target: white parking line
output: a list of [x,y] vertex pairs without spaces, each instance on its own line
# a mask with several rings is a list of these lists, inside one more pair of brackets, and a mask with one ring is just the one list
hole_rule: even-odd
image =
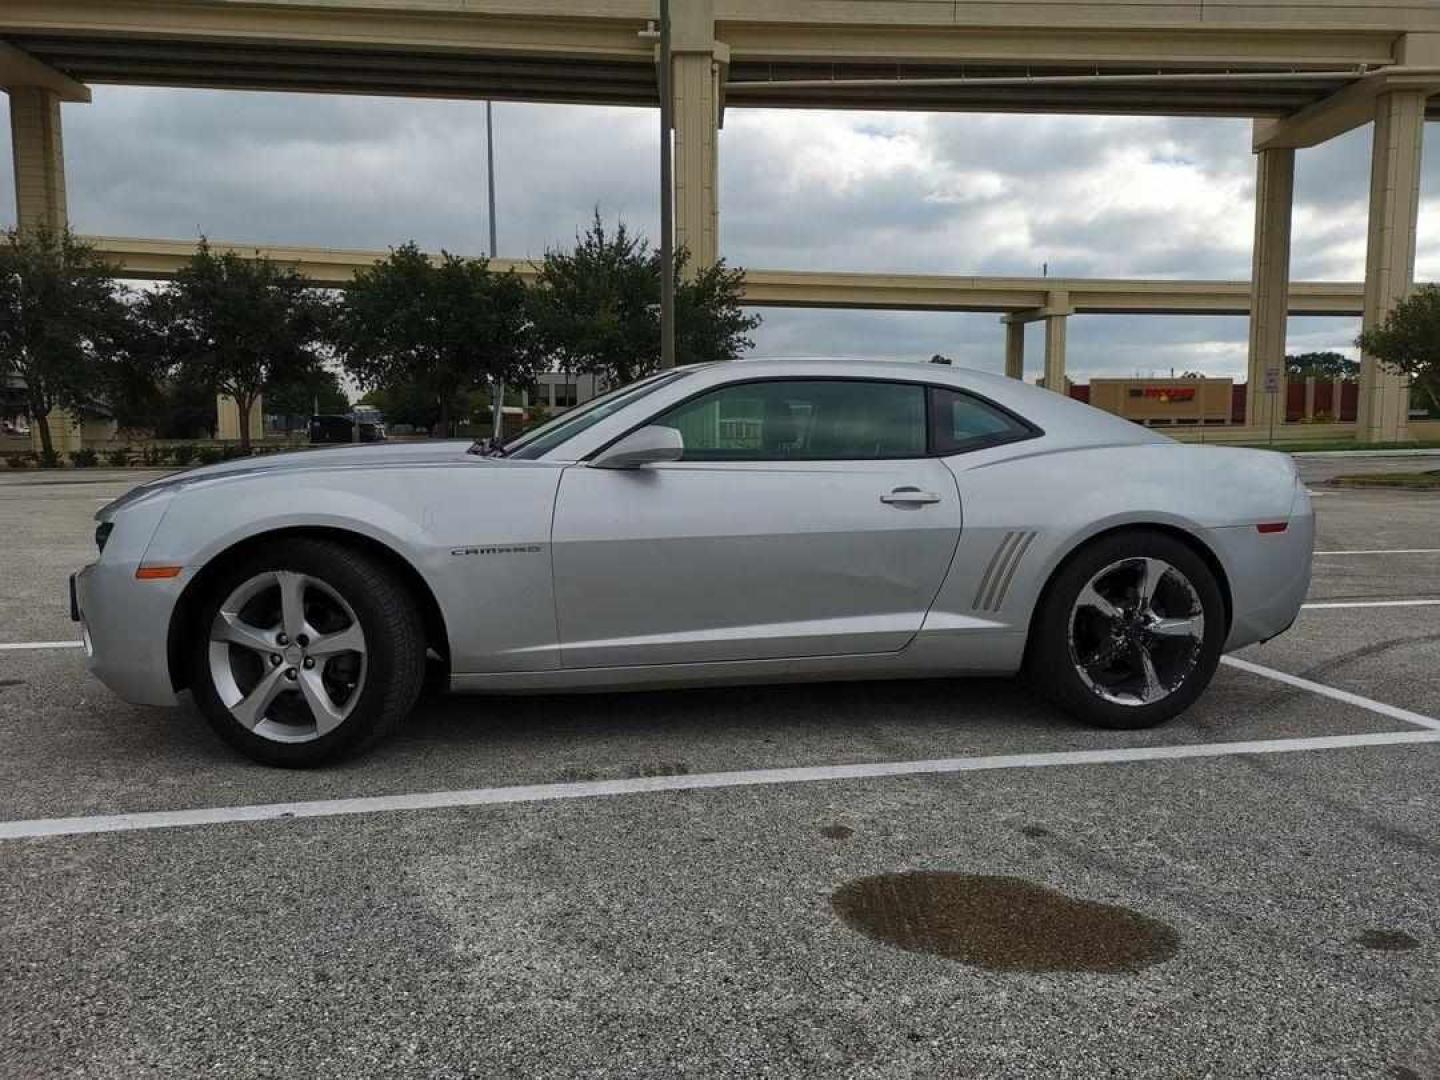
[[789,768],[434,792],[427,793],[66,818],[0,822],[0,840],[149,830],[201,825],[525,803],[664,792],[1031,768],[1207,758],[1440,742],[1440,731],[1410,731],[1307,738],[942,759],[901,762]]
[[1440,554],[1440,547],[1430,549],[1371,549],[1349,550],[1316,551],[1312,553],[1317,557],[1379,556],[1394,555]]
[[1260,676],[1379,714],[1440,732],[1440,720],[1319,683],[1231,656],[1223,656],[1221,663],[1239,670]]
[[0,651],[12,651],[83,648],[83,641],[22,642],[12,643],[0,643]]
[[1410,600],[1339,601],[1306,603],[1301,605],[1303,610],[1348,609],[1361,608],[1387,608],[1440,606],[1440,599],[1414,599]]

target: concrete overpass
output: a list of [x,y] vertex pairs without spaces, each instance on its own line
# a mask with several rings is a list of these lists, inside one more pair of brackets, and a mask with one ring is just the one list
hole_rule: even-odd
[[[1048,385],[1064,385],[1064,322],[1072,314],[1250,315],[1252,295],[1250,282],[979,277],[747,269],[743,303],[760,307],[977,312],[1002,312],[1007,330],[1006,373],[1015,378],[1025,376],[1024,329],[1027,322],[1042,321],[1046,324],[1045,374]],[[211,241],[213,250],[262,256],[291,267],[315,281],[344,288],[357,271],[384,257],[386,252],[282,246],[257,246]],[[163,281],[173,276],[197,249],[193,242],[92,236],[85,238],[128,278]],[[1363,283],[1291,283],[1288,314],[1360,317],[1364,309]],[[537,271],[533,261],[492,259],[491,267],[533,280]]]
[[[1412,286],[1424,123],[1440,84],[1440,8],[1428,0],[1000,0],[673,0],[677,236],[704,262],[717,257],[717,132],[728,108],[763,106],[1238,116],[1254,118],[1258,187],[1253,281],[1246,283],[1007,282],[754,272],[752,301],[1009,311],[1007,371],[1028,320],[1047,322],[1047,375],[1063,373],[1066,317],[1094,296],[1113,310],[1143,310],[1148,286],[1171,291],[1177,305],[1224,293],[1251,317],[1250,386],[1283,362],[1286,315],[1312,286],[1289,286],[1294,151],[1375,121],[1367,271],[1359,307],[1368,325],[1379,321]],[[60,103],[86,101],[93,83],[653,105],[658,102],[653,0],[23,0],[8,0],[0,10],[0,81],[10,92],[20,225],[66,222]],[[1363,439],[1404,438],[1408,393],[1403,381],[1365,358],[1358,429]],[[1247,421],[1264,426],[1268,397],[1252,393]],[[1242,308],[1232,290],[1237,287],[1250,293]]]

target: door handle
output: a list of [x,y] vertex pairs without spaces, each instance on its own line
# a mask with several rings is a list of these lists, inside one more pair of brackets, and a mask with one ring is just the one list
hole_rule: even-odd
[[897,506],[920,506],[938,503],[942,500],[940,495],[913,487],[902,487],[894,489],[891,493],[880,496],[880,501],[888,505]]

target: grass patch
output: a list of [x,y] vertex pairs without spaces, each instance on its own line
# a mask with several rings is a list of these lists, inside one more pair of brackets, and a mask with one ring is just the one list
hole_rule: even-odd
[[1440,491],[1440,470],[1403,473],[1384,473],[1344,475],[1333,478],[1331,483],[1337,486],[1348,487],[1377,487]]

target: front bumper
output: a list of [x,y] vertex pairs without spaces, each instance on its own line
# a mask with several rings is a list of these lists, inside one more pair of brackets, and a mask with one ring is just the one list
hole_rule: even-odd
[[168,639],[170,620],[181,589],[180,581],[136,581],[133,566],[100,562],[85,567],[71,578],[72,617],[80,623],[89,670],[121,698],[135,705],[174,706],[179,702],[169,672]]

